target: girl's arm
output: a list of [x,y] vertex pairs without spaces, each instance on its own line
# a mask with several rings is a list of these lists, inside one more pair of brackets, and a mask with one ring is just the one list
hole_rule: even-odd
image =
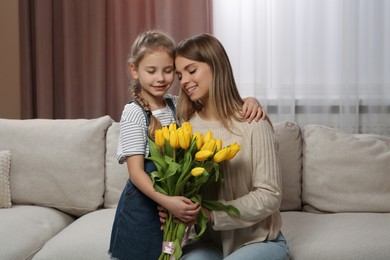
[[181,196],[168,196],[158,192],[154,189],[152,181],[149,177],[144,170],[144,155],[135,155],[127,157],[127,165],[130,178],[134,185],[142,192],[147,196],[163,207],[171,212],[175,217],[184,222],[192,221],[196,216],[199,212],[200,208],[199,204],[193,202],[189,199],[185,197]]
[[254,119],[257,123],[260,119],[264,119],[266,117],[266,113],[260,103],[256,98],[252,97],[248,97],[243,99],[244,101],[243,107],[241,112],[244,119],[246,119],[248,123],[251,123]]

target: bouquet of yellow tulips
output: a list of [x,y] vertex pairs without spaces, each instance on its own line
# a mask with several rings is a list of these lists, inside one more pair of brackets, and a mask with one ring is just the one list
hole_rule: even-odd
[[[232,159],[241,148],[236,142],[223,147],[221,139],[214,139],[211,131],[208,131],[204,136],[198,132],[192,133],[192,127],[190,123],[184,122],[178,129],[175,123],[155,131],[155,140],[149,139],[150,153],[149,159],[153,161],[156,166],[157,170],[150,174],[155,189],[164,194],[171,196],[185,196],[195,202],[199,202],[203,206],[214,211],[223,210],[232,215],[239,216],[240,212],[234,207],[230,205],[225,205],[217,201],[210,201],[202,200],[201,193],[202,189],[206,187],[213,182],[219,182],[223,180],[223,176],[219,169],[219,164],[224,161]],[[181,247],[186,228],[186,224],[182,223],[176,223],[172,214],[168,211],[168,216],[164,228],[164,244],[167,249],[162,251],[158,260],[171,259],[172,254],[175,259],[179,259],[182,253]],[[201,210],[197,217],[197,222],[200,227],[200,231],[195,239],[200,237],[206,229],[208,219],[205,213]]]

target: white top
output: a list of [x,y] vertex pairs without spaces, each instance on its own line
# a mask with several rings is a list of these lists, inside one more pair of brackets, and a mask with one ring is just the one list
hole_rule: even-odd
[[[132,103],[126,104],[122,113],[120,123],[120,131],[117,152],[117,159],[120,164],[125,163],[127,156],[143,154],[145,157],[149,155],[149,146],[147,140],[147,128],[145,114],[142,108],[134,102],[130,102]],[[167,104],[165,108],[152,111],[152,114],[160,121],[163,126],[169,126],[170,123],[174,123],[175,119],[172,111]],[[171,98],[175,106],[176,106],[178,100],[178,96],[169,95],[165,96]]]

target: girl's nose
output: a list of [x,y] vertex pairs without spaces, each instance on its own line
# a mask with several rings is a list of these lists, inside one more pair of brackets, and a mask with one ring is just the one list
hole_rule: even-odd
[[157,78],[158,82],[162,82],[165,81],[165,76],[163,72],[161,72],[157,74]]

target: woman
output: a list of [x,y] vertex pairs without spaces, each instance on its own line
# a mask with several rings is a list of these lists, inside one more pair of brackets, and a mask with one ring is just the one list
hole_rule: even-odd
[[243,101],[238,92],[229,60],[222,44],[214,36],[207,34],[201,34],[180,42],[176,50],[175,66],[181,87],[181,91],[177,109],[179,118],[190,122],[194,130],[205,134],[210,129],[216,138],[222,139],[225,144],[235,142],[241,144],[241,150],[232,160],[224,162],[222,169],[224,176],[224,182],[216,189],[210,188],[204,193],[204,198],[211,199],[217,199],[223,203],[235,206],[240,212],[240,217],[233,217],[222,211],[215,212],[204,208],[209,218],[209,224],[208,233],[200,240],[194,241],[184,246],[182,259],[285,259],[289,259],[289,250],[286,242],[280,230],[282,223],[281,215],[279,211],[281,200],[281,175],[277,155],[277,142],[270,119],[262,120],[248,124],[242,118],[239,112],[242,108]]

